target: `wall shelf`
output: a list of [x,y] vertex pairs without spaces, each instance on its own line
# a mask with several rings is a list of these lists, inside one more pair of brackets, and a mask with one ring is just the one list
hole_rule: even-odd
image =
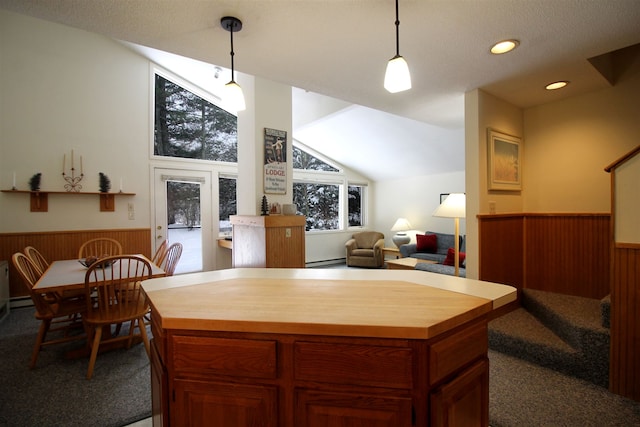
[[78,195],[98,195],[100,202],[100,212],[111,212],[115,211],[115,196],[134,196],[136,193],[128,193],[120,192],[114,193],[92,192],[78,192],[56,191],[40,191],[18,190],[0,190],[4,193],[25,194],[30,194],[30,208],[31,212],[48,212],[48,195],[51,194]]

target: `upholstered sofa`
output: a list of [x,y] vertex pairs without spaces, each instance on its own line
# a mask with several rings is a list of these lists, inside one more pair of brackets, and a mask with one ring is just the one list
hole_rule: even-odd
[[384,241],[384,234],[373,231],[364,231],[353,234],[351,239],[348,240],[345,245],[346,253],[346,262],[347,266],[375,268],[382,268],[384,265],[384,257],[383,253]]
[[[438,262],[437,264],[425,263],[418,263],[414,269],[418,270],[426,271],[443,274],[454,275],[456,270],[453,264],[455,258],[453,254],[455,246],[455,235],[449,234],[428,231],[421,235],[416,235],[416,243],[402,245],[399,249],[402,256]],[[459,265],[459,277],[465,277],[466,273],[464,261],[464,255],[460,256],[461,261]],[[465,236],[459,236],[459,253],[465,254]]]

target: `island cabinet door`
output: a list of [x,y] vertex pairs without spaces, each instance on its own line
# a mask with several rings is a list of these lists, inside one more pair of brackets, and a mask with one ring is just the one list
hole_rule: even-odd
[[297,390],[296,395],[296,405],[295,426],[306,427],[406,427],[412,426],[412,403],[411,398],[407,398],[344,393],[326,392],[307,390]]
[[439,387],[431,394],[431,427],[484,427],[488,426],[489,386],[489,361],[485,359],[477,362],[450,381]]
[[246,385],[194,380],[174,380],[175,401],[171,413],[172,425],[179,426],[206,427],[210,426],[225,427],[278,427],[277,400],[277,388],[272,386]]

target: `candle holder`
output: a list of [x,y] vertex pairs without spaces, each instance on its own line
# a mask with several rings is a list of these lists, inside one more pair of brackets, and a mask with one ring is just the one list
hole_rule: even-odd
[[76,176],[75,172],[76,170],[74,166],[74,152],[75,151],[71,150],[71,161],[70,176],[66,172],[66,154],[64,155],[63,160],[63,169],[62,173],[63,179],[67,182],[64,186],[65,190],[69,192],[78,192],[82,189],[82,185],[80,183],[84,177],[82,161],[82,156],[80,156],[80,175]]

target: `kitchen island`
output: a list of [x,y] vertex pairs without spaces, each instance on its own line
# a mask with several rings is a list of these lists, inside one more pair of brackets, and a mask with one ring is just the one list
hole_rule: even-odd
[[154,425],[200,425],[298,427],[309,426],[486,426],[488,422],[488,401],[487,316],[494,309],[515,300],[517,290],[508,286],[474,280],[415,271],[329,269],[260,269],[251,268],[215,271],[148,280],[143,285],[152,307],[152,345],[151,364]]

